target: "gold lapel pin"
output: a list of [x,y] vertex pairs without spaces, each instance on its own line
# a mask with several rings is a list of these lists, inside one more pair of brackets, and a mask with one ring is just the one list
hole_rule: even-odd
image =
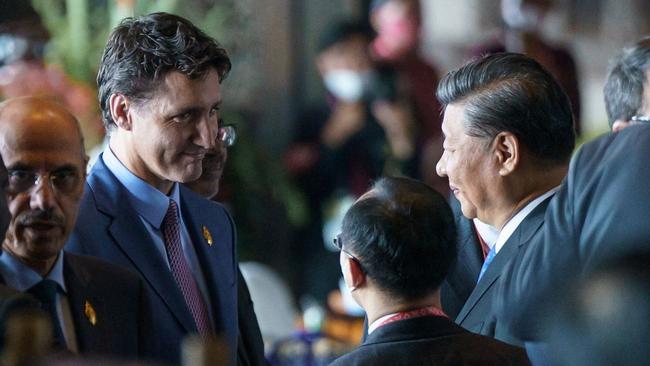
[[95,309],[93,307],[87,300],[85,303],[84,309],[84,313],[87,318],[92,325],[95,326],[97,321]]
[[205,225],[204,226],[203,224],[202,229],[203,236],[209,246],[212,246],[213,244],[213,240],[211,234]]

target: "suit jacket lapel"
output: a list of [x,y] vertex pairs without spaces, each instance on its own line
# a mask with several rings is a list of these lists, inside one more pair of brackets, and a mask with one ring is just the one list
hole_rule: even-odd
[[114,243],[131,261],[133,265],[152,288],[154,293],[158,295],[177,319],[188,332],[196,332],[196,325],[182,295],[167,265],[154,250],[154,243],[143,225],[137,212],[132,208],[125,188],[106,167],[100,157],[95,165],[91,174],[88,179],[88,184],[94,193],[99,210],[110,216],[113,220],[107,229],[114,239]]
[[472,282],[470,286],[475,284],[482,265],[483,256],[480,244],[475,230],[471,220],[461,217],[460,220],[465,220],[462,226],[457,224],[462,232],[464,239],[463,243],[459,251],[461,254],[458,258],[459,262],[457,265],[464,267],[464,270],[459,272],[464,275],[463,278],[459,278],[463,285]]
[[[78,347],[81,352],[85,352],[90,350],[101,349],[101,343],[106,335],[103,331],[102,323],[109,320],[109,312],[106,312],[102,305],[101,299],[97,299],[90,285],[90,275],[81,267],[76,265],[76,262],[70,259],[71,254],[66,253],[64,256],[64,268],[63,266],[64,278],[67,289],[67,296],[73,320]],[[86,303],[90,307],[95,314],[96,323],[92,324],[86,312]]]
[[480,300],[493,285],[499,277],[506,266],[517,254],[521,246],[529,242],[534,234],[537,232],[544,222],[544,216],[550,197],[538,205],[520,224],[495,257],[478,283],[473,291],[456,319],[456,323],[461,324],[467,317]]

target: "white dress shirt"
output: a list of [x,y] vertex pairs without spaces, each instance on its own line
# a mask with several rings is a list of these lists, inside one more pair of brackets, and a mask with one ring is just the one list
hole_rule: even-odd
[[546,199],[552,196],[559,188],[559,186],[550,190],[531,201],[514,215],[511,219],[506,222],[499,234],[495,243],[495,252],[498,253],[521,223],[534,209]]

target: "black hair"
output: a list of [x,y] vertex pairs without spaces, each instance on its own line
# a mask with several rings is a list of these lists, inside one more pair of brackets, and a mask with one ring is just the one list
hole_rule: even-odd
[[358,20],[348,19],[344,19],[332,23],[327,26],[320,37],[318,44],[318,53],[322,52],[339,43],[345,42],[353,38],[358,36],[366,38],[370,42],[373,38],[375,34],[370,25],[366,22]]
[[492,140],[498,133],[506,131],[513,133],[538,161],[555,164],[568,162],[575,145],[575,134],[573,116],[568,96],[554,77],[537,62],[528,56],[515,53],[496,53],[473,61],[445,75],[438,86],[437,97],[443,106],[454,103],[464,104],[465,109],[464,132],[471,136]]
[[174,71],[181,72],[191,79],[203,78],[211,69],[217,70],[221,82],[225,78],[231,67],[231,63],[226,51],[212,38],[208,36],[189,21],[179,16],[160,12],[134,18],[126,18],[113,30],[104,49],[97,78],[99,93],[99,100],[105,127],[108,131],[114,124],[110,112],[109,99],[112,94],[119,93],[135,100],[146,98],[164,79],[167,73]]
[[630,47],[624,49],[617,57],[612,60],[604,88],[604,97],[610,128],[617,119],[628,121],[640,112],[644,106],[643,99],[644,87],[648,81],[647,72],[650,71],[650,36],[642,39]]
[[445,277],[456,254],[455,227],[452,211],[443,196],[422,182],[407,178],[383,177],[375,183],[369,196],[358,201],[349,209],[344,218],[342,228],[344,248],[356,256],[367,276],[373,279],[382,290],[391,295],[406,300],[415,300],[429,295],[437,290]]

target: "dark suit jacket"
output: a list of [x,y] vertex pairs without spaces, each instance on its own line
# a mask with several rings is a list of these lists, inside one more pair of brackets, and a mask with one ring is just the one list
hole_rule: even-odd
[[[84,355],[107,355],[116,357],[134,359],[139,357],[147,358],[151,355],[148,342],[152,322],[145,284],[137,275],[119,267],[92,257],[74,255],[67,252],[64,257],[63,273],[77,341],[80,353]],[[92,325],[88,313],[90,308],[94,313],[96,322]]]
[[512,332],[523,339],[538,339],[538,331],[544,318],[541,313],[547,300],[554,300],[564,284],[587,273],[604,261],[613,257],[640,250],[650,250],[650,124],[629,126],[621,132],[608,134],[582,146],[572,159],[567,177],[551,202],[546,215],[543,233],[525,253],[521,253],[508,272],[506,281],[501,284],[499,307],[509,309],[507,324]]
[[237,352],[237,364],[240,366],[255,366],[268,364],[265,358],[264,345],[260,330],[247,284],[238,266],[238,311],[239,321],[238,319],[239,332]]
[[468,332],[444,317],[421,317],[395,322],[382,326],[369,335],[363,344],[355,350],[335,360],[331,365],[336,366],[366,365],[371,366],[390,365],[388,366],[441,365],[457,366],[464,365],[504,366],[509,365],[530,365],[522,349],[497,341],[493,339]]
[[452,196],[450,200],[450,205],[454,214],[455,218],[457,238],[457,257],[451,266],[447,276],[441,287],[441,299],[443,310],[451,319],[455,319],[460,312],[465,303],[474,289],[484,260],[481,246],[473,222],[469,219],[463,216],[460,206],[460,202],[456,198]]
[[[165,262],[154,249],[154,244],[135,210],[131,207],[126,189],[108,169],[100,157],[88,176],[75,228],[66,246],[69,251],[96,256],[131,269],[139,273],[148,285],[153,318],[156,322],[149,333],[160,361],[178,364],[180,357],[180,343],[185,335],[196,332],[196,326],[182,294]],[[237,289],[237,269],[234,225],[229,215],[221,205],[207,200],[181,185],[180,189],[181,213],[196,251],[206,282],[214,321],[213,328],[224,337],[230,350],[229,364],[234,365],[236,360],[238,337]],[[210,233],[213,241],[211,246],[204,237],[204,229]]]
[[[498,283],[508,263],[515,258],[520,251],[525,251],[528,243],[540,234],[544,221],[544,214],[551,198],[547,198],[530,212],[513,233],[495,257],[478,283],[460,312],[456,319],[456,323],[468,330],[476,333],[489,336],[516,345],[523,345],[522,341],[506,330],[500,322],[505,314],[497,310],[495,301],[498,295]],[[504,313],[510,309],[503,309]]]

